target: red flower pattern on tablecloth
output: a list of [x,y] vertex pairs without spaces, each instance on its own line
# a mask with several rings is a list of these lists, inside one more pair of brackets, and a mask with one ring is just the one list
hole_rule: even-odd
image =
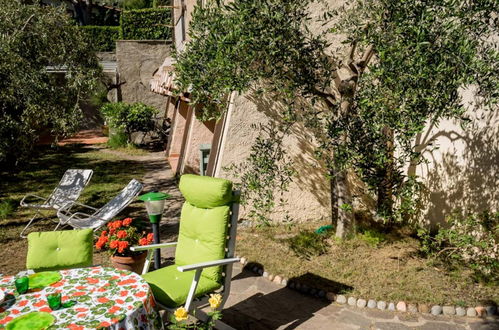
[[[102,328],[109,328],[113,330],[126,329],[158,329],[159,325],[157,315],[153,308],[154,299],[148,286],[141,277],[136,274],[110,268],[94,267],[62,271],[63,279],[47,288],[43,288],[39,293],[29,293],[20,297],[14,305],[3,311],[4,306],[0,303],[0,329],[14,318],[33,311],[43,311],[53,314],[56,318],[56,327],[75,330]],[[74,300],[78,303],[70,308],[52,311],[46,301],[46,295],[54,285],[63,294],[62,301]],[[14,277],[0,277],[0,290],[7,292],[15,292]],[[74,312],[69,313],[70,309]]]

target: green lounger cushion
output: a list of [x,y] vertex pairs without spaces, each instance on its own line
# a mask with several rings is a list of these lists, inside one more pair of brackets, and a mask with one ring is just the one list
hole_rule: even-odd
[[[222,259],[225,257],[225,252],[227,229],[230,213],[230,206],[221,206],[210,209],[204,209],[195,207],[188,202],[185,202],[182,208],[178,241],[176,249],[175,262],[180,266]],[[203,269],[202,276],[217,282],[221,281],[221,267],[211,267]]]
[[33,232],[28,235],[28,251],[26,265],[27,269],[32,269],[36,271],[57,270],[71,268],[87,267],[93,265],[93,231],[90,229],[75,230],[48,232]]
[[195,206],[201,208],[212,208],[224,205],[228,205],[232,200],[232,182],[224,179],[205,176],[201,176],[189,174],[181,176],[179,188],[186,201]]
[[[163,268],[148,273],[142,276],[149,284],[157,301],[168,307],[173,308],[185,304],[189,290],[191,286],[195,271],[181,272],[177,270],[177,264]],[[198,297],[222,287],[220,284],[207,278],[202,276],[199,282],[196,290],[195,297]]]

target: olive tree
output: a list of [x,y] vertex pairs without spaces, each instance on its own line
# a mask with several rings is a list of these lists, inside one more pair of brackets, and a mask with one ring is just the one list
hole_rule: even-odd
[[[403,169],[404,164],[424,161],[413,142],[416,134],[422,132],[428,123],[438,124],[444,118],[464,119],[465,108],[460,90],[472,87],[480,101],[475,105],[493,108],[498,95],[499,59],[497,46],[498,16],[496,2],[492,0],[471,1],[467,0],[422,1],[402,0],[355,1],[339,11],[325,11],[320,20],[336,20],[335,27],[322,33],[313,33],[308,29],[315,16],[308,9],[315,0],[236,0],[227,4],[214,0],[205,8],[195,9],[189,32],[191,40],[184,52],[179,55],[176,69],[178,86],[191,92],[192,102],[205,105],[200,115],[201,119],[218,118],[225,109],[228,93],[235,91],[244,93],[258,86],[278,95],[288,104],[283,113],[284,128],[300,120],[316,135],[318,144],[317,155],[327,164],[332,193],[333,221],[337,222],[337,236],[345,237],[352,228],[351,199],[346,182],[348,172],[354,172],[368,187],[377,201],[376,213],[385,219],[394,220],[413,215],[418,184],[417,177],[405,175]],[[336,53],[330,45],[331,33],[344,37],[345,53]]]
[[[66,14],[60,9],[35,5],[26,5],[21,1],[0,0],[0,75],[0,163],[14,163],[28,155],[41,132],[49,130],[52,134],[61,136],[69,134],[76,130],[82,114],[78,102],[83,100],[94,87],[100,74],[100,70],[96,56],[90,51],[82,33]],[[57,74],[53,71],[65,72]]]

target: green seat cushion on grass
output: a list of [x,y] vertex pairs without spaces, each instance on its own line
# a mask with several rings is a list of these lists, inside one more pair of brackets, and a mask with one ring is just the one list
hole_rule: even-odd
[[195,206],[201,208],[212,208],[224,205],[228,205],[232,200],[232,182],[224,179],[205,176],[201,176],[189,174],[185,174],[180,178],[179,188],[186,201]]
[[[180,272],[176,269],[178,265],[173,265],[163,268],[148,273],[142,276],[149,284],[156,300],[168,307],[172,308],[184,305],[196,271]],[[211,292],[221,287],[220,284],[205,277],[201,276],[201,277],[196,290],[195,297],[198,297]]]
[[[225,251],[227,230],[230,213],[230,206],[221,206],[210,209],[204,209],[195,207],[188,202],[185,202],[182,208],[180,223],[180,227],[175,257],[175,263],[181,266],[222,259],[225,257]],[[202,276],[216,282],[221,280],[222,267],[211,267],[203,269]]]
[[57,270],[71,268],[87,267],[93,265],[93,231],[90,229],[75,230],[48,232],[34,232],[29,234],[27,238],[28,242],[28,250],[26,264],[27,269],[32,269],[36,271]]

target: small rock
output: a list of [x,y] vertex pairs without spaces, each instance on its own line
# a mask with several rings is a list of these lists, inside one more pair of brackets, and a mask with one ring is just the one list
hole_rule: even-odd
[[442,310],[444,315],[455,315],[456,311],[454,306],[444,306]]
[[318,295],[320,298],[324,298],[326,294],[326,292],[322,290],[321,289],[318,293]]
[[382,301],[378,301],[376,307],[381,310],[385,310],[387,307],[387,306],[386,302]]
[[367,305],[367,301],[364,299],[358,299],[356,305],[358,306],[356,307],[363,308]]
[[369,301],[368,299],[367,306],[369,308],[376,308],[376,301],[372,299],[370,299]]
[[269,273],[265,271],[264,271],[262,275],[264,278],[268,278],[269,277]]
[[356,304],[356,300],[357,302],[356,298],[352,297],[349,297],[347,301],[348,305],[353,306],[357,305]]
[[278,275],[276,275],[275,277],[274,275],[273,281],[276,283],[280,284],[282,280],[282,277]]
[[268,280],[271,281],[273,281],[275,277],[275,275],[271,274],[268,276]]
[[264,271],[263,269],[258,269],[258,273],[259,275],[263,275]]
[[[281,284],[281,285],[286,286],[288,282],[287,279],[282,279]],[[274,280],[275,282],[275,279]]]
[[331,292],[327,292],[326,295],[327,300],[331,302],[334,302],[336,299],[337,298],[335,293]]
[[431,310],[431,314],[434,315],[440,315],[442,312],[442,307],[438,305],[433,305],[435,306],[432,306]]
[[428,313],[430,312],[430,308],[429,305],[425,304],[419,304],[418,307],[418,311],[421,313]]
[[340,304],[344,304],[347,303],[347,299],[346,298],[344,295],[338,295],[336,298],[336,302]]
[[487,313],[486,308],[482,306],[476,306],[475,309],[477,313],[478,316],[481,317],[485,317]]
[[408,304],[407,307],[407,311],[411,313],[417,313],[418,311],[417,305],[415,304]]
[[315,295],[317,293],[317,289],[313,288],[311,288],[309,292],[311,296],[312,295]]
[[258,273],[259,269],[257,266],[254,266],[252,269],[252,270],[254,273]]
[[469,317],[476,317],[477,315],[477,313],[475,309],[476,308],[470,307],[466,309],[466,315]]
[[456,315],[461,316],[465,316],[466,314],[466,309],[462,307],[456,307]]
[[243,266],[244,265],[247,263],[247,259],[244,257],[243,256],[240,260],[240,262]]
[[486,306],[485,309],[486,307],[487,314],[488,316],[492,316],[496,314],[497,314],[497,306]]
[[405,302],[401,301],[397,303],[396,308],[398,311],[402,312],[406,312],[407,310],[407,306]]
[[393,302],[390,302],[388,305],[388,310],[393,311],[395,311],[396,310],[395,305]]

